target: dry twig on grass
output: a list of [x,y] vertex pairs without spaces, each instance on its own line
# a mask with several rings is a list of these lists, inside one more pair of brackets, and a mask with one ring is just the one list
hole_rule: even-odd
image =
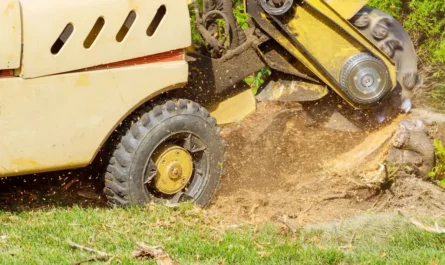
[[351,238],[349,244],[349,245],[353,246],[352,245],[355,239],[356,233],[354,230],[352,237],[351,235]]
[[111,255],[105,252],[104,252],[87,247],[83,246],[79,244],[77,244],[68,239],[67,242],[71,247],[90,252],[95,253],[101,256],[111,256]]
[[110,259],[110,256],[106,255],[108,256],[96,256],[86,259],[73,263],[73,265],[78,265],[89,262],[98,261],[106,261]]
[[352,249],[353,247],[353,245],[352,245],[354,241],[356,236],[356,232],[354,231],[348,244],[349,245],[340,246],[341,249]]
[[442,228],[438,226],[437,222],[435,222],[435,227],[430,227],[425,225],[419,221],[415,220],[414,218],[410,218],[410,222],[417,227],[424,230],[435,233],[439,233],[440,234],[445,233],[445,228]]
[[78,265],[84,263],[93,261],[97,261],[102,260],[102,261],[107,260],[114,257],[111,254],[87,247],[81,245],[73,242],[69,239],[68,238],[67,242],[71,247],[79,249],[85,251],[98,254],[98,256],[93,257],[83,260],[73,263],[73,265]]
[[140,259],[147,258],[153,259],[156,263],[158,265],[179,265],[179,263],[172,258],[169,254],[165,252],[161,246],[147,246],[143,243],[137,243],[139,250],[134,251],[132,254],[133,257],[136,258]]

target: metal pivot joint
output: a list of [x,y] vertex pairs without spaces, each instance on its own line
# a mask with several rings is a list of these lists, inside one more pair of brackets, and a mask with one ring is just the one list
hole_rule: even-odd
[[340,80],[341,86],[345,93],[355,101],[365,104],[374,103],[381,99],[390,89],[390,78],[388,70],[383,62],[367,53],[360,53],[349,58],[343,67],[340,76]]
[[293,0],[260,0],[260,3],[265,12],[271,15],[278,16],[283,15],[288,12],[291,8],[294,2]]

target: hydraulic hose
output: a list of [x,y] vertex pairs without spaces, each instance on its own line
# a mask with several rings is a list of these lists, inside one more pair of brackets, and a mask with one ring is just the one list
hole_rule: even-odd
[[232,49],[237,47],[246,41],[246,36],[240,25],[237,22],[233,12],[233,4],[232,0],[216,0],[216,8],[226,14],[227,16],[231,31],[231,45],[230,45]]

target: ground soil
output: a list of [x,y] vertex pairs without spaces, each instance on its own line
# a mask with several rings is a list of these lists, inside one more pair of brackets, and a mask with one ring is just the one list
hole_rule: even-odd
[[[374,131],[344,132],[332,130],[308,117],[299,103],[270,103],[259,103],[257,112],[239,124],[225,127],[222,133],[228,144],[227,150],[226,173],[219,191],[209,211],[220,216],[223,221],[230,223],[255,223],[267,221],[276,221],[283,217],[292,219],[299,225],[342,219],[369,212],[401,211],[419,214],[439,216],[445,214],[445,197],[444,190],[431,182],[416,178],[396,179],[392,186],[379,191],[373,188],[363,187],[363,179],[378,174],[377,168],[384,158],[392,136],[401,119],[411,118],[407,116],[402,116]],[[78,205],[85,207],[106,207],[106,201],[102,195],[103,180],[100,163],[96,163],[86,169],[10,178],[0,180],[0,211],[23,211],[56,206],[67,207]],[[445,129],[438,128],[437,136],[445,138]]]
[[391,122],[372,132],[364,131],[354,133],[337,131],[325,128],[323,124],[314,124],[298,104],[268,103],[259,105],[257,113],[238,125],[225,128],[223,132],[228,144],[227,172],[217,199],[210,210],[221,213],[228,222],[253,222],[274,221],[284,217],[293,218],[299,224],[314,223],[349,217],[371,211],[377,212],[386,211],[403,211],[420,214],[441,215],[445,213],[445,195],[443,190],[431,182],[415,178],[396,179],[390,188],[382,190],[361,187],[363,182],[363,177],[369,177],[378,174],[378,166],[384,159],[392,136],[400,121],[410,117],[403,114]]

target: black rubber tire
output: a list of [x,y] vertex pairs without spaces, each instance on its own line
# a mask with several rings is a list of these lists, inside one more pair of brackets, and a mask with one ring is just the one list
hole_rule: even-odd
[[143,174],[147,160],[152,154],[160,143],[174,132],[191,132],[199,137],[206,145],[206,152],[209,158],[208,170],[203,176],[205,180],[204,188],[195,197],[193,201],[197,206],[206,207],[211,201],[219,187],[220,180],[223,173],[224,151],[224,143],[220,135],[220,130],[216,125],[216,121],[207,110],[192,101],[180,99],[176,101],[168,101],[161,105],[157,105],[140,117],[125,134],[117,146],[109,163],[105,177],[105,185],[104,192],[108,200],[108,205],[113,206],[144,205],[152,201],[161,202],[166,200],[157,198],[149,192],[144,183]]

